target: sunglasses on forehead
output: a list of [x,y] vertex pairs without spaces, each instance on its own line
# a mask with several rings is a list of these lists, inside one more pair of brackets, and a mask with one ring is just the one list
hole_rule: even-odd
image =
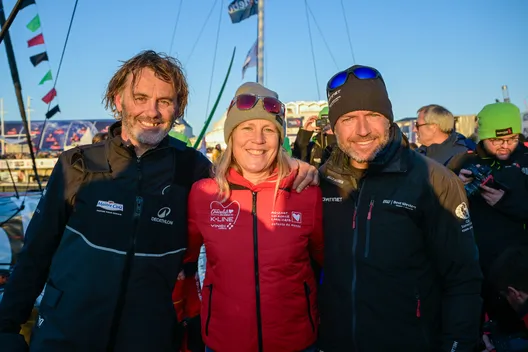
[[375,79],[379,78],[383,81],[381,74],[375,69],[370,67],[364,66],[357,66],[338,73],[332,77],[329,81],[327,85],[327,90],[333,90],[345,84],[351,74],[355,76],[358,79],[362,80]]
[[241,94],[232,99],[228,112],[235,104],[240,111],[249,110],[253,108],[257,103],[261,99],[264,110],[272,114],[284,116],[285,108],[284,104],[279,100],[273,97],[260,96],[251,94]]

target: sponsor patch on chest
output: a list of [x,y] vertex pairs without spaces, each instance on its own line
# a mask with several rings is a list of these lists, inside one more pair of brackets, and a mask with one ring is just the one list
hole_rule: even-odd
[[110,200],[106,201],[99,200],[96,205],[97,211],[98,212],[104,213],[108,214],[121,216],[124,209],[124,208],[123,204],[118,203],[114,203],[116,202]]
[[152,216],[150,221],[160,223],[167,225],[173,225],[173,221],[166,218],[170,215],[171,211],[171,208],[167,207],[163,207],[157,211],[157,216]]
[[382,203],[383,204],[399,208],[403,208],[409,210],[415,211],[418,208],[414,205],[406,202],[401,201],[384,199]]
[[235,226],[239,216],[240,210],[240,205],[238,201],[234,201],[226,205],[223,204],[217,201],[212,201],[210,204],[210,223],[211,227],[216,229],[223,230],[231,230]]
[[301,228],[302,222],[302,213],[297,211],[272,211],[271,214],[271,226],[280,227],[288,227]]

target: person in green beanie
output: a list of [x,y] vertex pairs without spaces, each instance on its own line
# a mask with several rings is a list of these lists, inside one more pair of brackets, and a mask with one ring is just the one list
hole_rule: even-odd
[[[492,263],[510,246],[528,245],[528,234],[525,229],[528,224],[528,149],[519,140],[522,125],[520,109],[512,103],[499,102],[487,105],[478,113],[478,136],[480,140],[474,153],[461,154],[453,158],[453,170],[457,173],[468,191],[469,207],[473,223],[475,236],[480,255],[480,262],[484,277],[483,292],[484,308],[490,319],[497,323],[500,333],[507,335],[526,332],[525,326],[505,300],[500,298],[501,293],[488,280]],[[475,174],[477,166],[481,167],[480,174]],[[491,172],[489,179],[485,168]],[[489,181],[483,185],[482,178]]]
[[317,168],[326,162],[336,144],[336,139],[328,120],[329,107],[325,107],[319,112],[318,116],[313,116],[307,119],[303,127],[299,129],[294,145],[293,155],[298,158],[309,163]]

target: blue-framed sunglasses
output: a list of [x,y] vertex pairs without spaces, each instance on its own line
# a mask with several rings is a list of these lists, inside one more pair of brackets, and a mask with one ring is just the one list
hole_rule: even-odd
[[380,73],[375,69],[371,67],[365,66],[356,66],[340,72],[333,76],[329,81],[327,85],[327,90],[333,90],[340,87],[347,81],[350,74],[352,74],[358,79],[362,80],[375,79],[380,78],[384,82],[382,77]]

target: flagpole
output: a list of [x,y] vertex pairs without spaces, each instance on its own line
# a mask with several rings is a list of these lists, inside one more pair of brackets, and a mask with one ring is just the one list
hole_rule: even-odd
[[[35,181],[36,179],[40,191],[42,191],[42,187],[36,165],[35,156],[31,139],[31,137],[23,101],[21,84],[16,62],[13,48],[9,32],[7,29],[9,26],[8,24],[6,27],[4,40],[7,57],[15,90],[17,100],[21,117],[25,131],[27,141],[35,175]],[[6,18],[5,18],[3,2],[0,0],[0,25],[2,28],[2,34],[4,34],[3,28],[6,23]],[[23,1],[18,0],[16,10],[15,16],[18,11]],[[11,16],[12,18],[13,13],[9,16],[12,22]]]
[[5,142],[4,137],[5,139],[4,116],[4,109],[3,102],[4,102],[3,98],[0,98],[0,112],[1,128],[2,142],[1,140],[2,151],[2,155],[5,155]]
[[258,61],[257,68],[257,82],[263,85],[264,83],[264,0],[258,0],[258,46],[257,63]]

